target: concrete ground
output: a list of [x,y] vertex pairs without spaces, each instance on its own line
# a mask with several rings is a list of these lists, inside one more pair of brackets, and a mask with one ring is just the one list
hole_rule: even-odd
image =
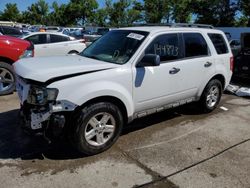
[[[65,143],[60,143],[49,145],[37,138],[31,138],[23,134],[18,125],[18,102],[16,94],[0,97],[0,187],[8,188],[51,187],[120,187],[124,188],[129,187],[201,187],[230,187],[235,188],[250,187],[250,100],[230,95],[224,95],[220,107],[210,114],[201,114],[191,105],[153,115],[136,121],[124,128],[123,134],[115,145],[108,151],[98,155],[90,157],[81,156]],[[220,108],[222,105],[227,111]]]

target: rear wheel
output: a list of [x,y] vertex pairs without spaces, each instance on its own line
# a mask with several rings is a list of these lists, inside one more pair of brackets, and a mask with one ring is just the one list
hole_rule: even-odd
[[222,93],[222,85],[220,81],[216,79],[212,79],[207,85],[204,90],[200,100],[199,102],[202,109],[202,111],[206,112],[210,112],[214,110],[216,108],[220,101]]
[[0,96],[2,95],[6,95],[12,93],[15,89],[15,77],[14,75],[12,66],[4,62],[0,62]]
[[73,137],[74,144],[80,152],[89,155],[93,155],[104,151],[111,147],[115,142],[118,138],[121,132],[123,124],[123,118],[121,113],[118,107],[111,103],[107,102],[99,102],[101,103],[96,103],[83,108],[77,118],[76,122],[76,126]]

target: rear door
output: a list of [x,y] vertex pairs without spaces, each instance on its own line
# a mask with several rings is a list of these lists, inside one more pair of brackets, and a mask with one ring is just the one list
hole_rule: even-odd
[[69,50],[70,52],[71,47],[69,43],[67,42],[70,41],[70,38],[66,36],[59,35],[53,34],[49,34],[49,45],[48,43],[47,47],[50,52],[48,53],[51,55],[64,55],[68,54]]
[[195,100],[198,99],[205,86],[215,73],[215,59],[213,55],[212,57],[212,53],[207,42],[209,39],[207,35],[199,32],[186,32],[182,34],[183,36],[184,50],[185,48],[184,57],[182,61],[181,61],[183,68],[185,71],[185,80],[184,84],[188,84],[190,89],[192,88],[192,94],[194,98],[195,96]]

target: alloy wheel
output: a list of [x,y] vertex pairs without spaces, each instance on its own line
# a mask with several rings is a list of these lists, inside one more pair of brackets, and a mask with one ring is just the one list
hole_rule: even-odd
[[6,91],[12,87],[15,83],[14,82],[14,77],[12,73],[8,70],[5,68],[0,68],[0,92],[2,92]]
[[104,112],[102,112],[95,115],[89,120],[85,129],[85,133],[84,134],[85,138],[88,143],[89,144],[93,146],[101,146],[109,141],[112,137],[115,131],[116,123],[115,119],[114,118],[111,114]]

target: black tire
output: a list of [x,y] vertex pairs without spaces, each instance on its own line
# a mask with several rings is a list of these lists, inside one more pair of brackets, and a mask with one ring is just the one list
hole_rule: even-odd
[[[4,62],[0,62],[0,83],[4,84],[3,85],[3,88],[0,87],[0,96],[3,95],[5,95],[13,93],[15,89],[15,76],[13,72],[13,67],[9,64]],[[2,81],[3,79],[7,78],[9,80],[7,81],[12,80],[13,82],[9,84],[10,83],[6,83]],[[5,78],[3,78],[4,76]]]
[[[199,104],[201,108],[202,111],[206,113],[212,112],[216,108],[220,101],[222,94],[222,84],[219,80],[215,79],[213,79],[207,84],[204,90],[200,99]],[[211,91],[211,90],[215,89],[216,87],[218,90],[218,92],[217,99],[214,98],[214,100],[210,98],[208,102],[208,97]],[[210,106],[210,102],[213,101],[213,104],[212,102]]]
[[[123,117],[121,112],[118,107],[111,103],[107,102],[100,102],[98,103],[92,104],[87,106],[82,109],[75,120],[75,125],[76,125],[73,133],[72,142],[79,152],[89,155],[94,155],[102,152],[110,148],[116,141],[120,135],[122,130],[123,124]],[[106,137],[108,141],[100,145],[96,145],[94,143],[96,138],[96,144],[98,144],[97,137],[100,134],[104,135],[104,133],[97,133],[98,131],[93,128],[92,125],[90,127],[90,120],[95,117],[96,119],[98,118],[98,114],[101,114],[104,113],[112,116],[112,122],[116,121],[115,122],[114,130],[111,136],[105,136],[107,137],[102,136],[105,140]],[[92,138],[94,140],[90,140],[88,141],[86,138],[86,130],[90,128],[91,130],[89,132],[93,130],[97,131],[94,133],[97,135]],[[102,125],[98,124],[98,127]],[[98,119],[100,124],[101,120],[99,120]],[[91,143],[90,142],[93,142],[93,144]]]

